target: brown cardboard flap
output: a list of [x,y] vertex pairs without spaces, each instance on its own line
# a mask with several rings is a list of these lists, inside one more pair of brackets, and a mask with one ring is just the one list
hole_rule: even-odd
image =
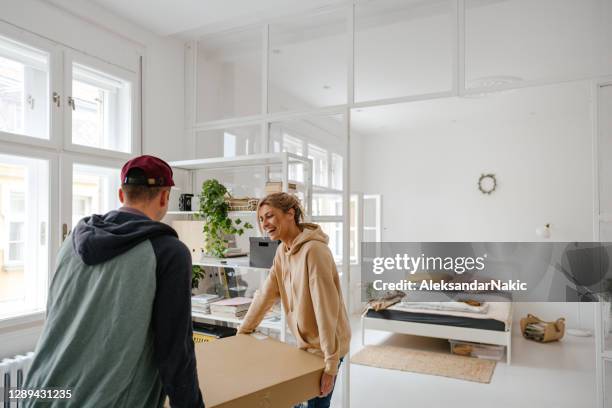
[[195,344],[199,380],[206,407],[232,408],[247,407],[285,408],[319,395],[320,379],[324,366],[322,358],[289,345],[269,339],[259,340],[247,335],[238,335],[207,343]]

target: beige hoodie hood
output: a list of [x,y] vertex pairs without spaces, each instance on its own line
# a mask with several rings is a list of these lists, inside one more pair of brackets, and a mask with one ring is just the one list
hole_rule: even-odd
[[302,232],[297,236],[292,244],[291,248],[287,249],[283,243],[284,252],[288,253],[288,255],[293,255],[300,251],[300,250],[305,243],[311,241],[319,241],[328,246],[329,241],[329,237],[325,234],[319,225],[312,223],[303,223],[299,225],[302,229]]

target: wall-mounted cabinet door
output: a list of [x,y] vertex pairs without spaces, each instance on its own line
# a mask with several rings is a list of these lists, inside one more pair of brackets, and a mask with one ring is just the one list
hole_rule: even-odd
[[65,52],[64,65],[64,90],[66,106],[64,120],[64,145],[66,149],[86,153],[102,154],[113,157],[128,157],[140,151],[138,94],[139,88],[136,74],[127,70],[103,62],[91,57],[74,52]]

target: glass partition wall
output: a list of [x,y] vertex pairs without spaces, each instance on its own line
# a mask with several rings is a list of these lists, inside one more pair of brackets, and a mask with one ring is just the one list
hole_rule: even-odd
[[[356,254],[361,241],[391,239],[384,227],[384,209],[394,207],[401,214],[402,203],[387,202],[381,189],[393,181],[373,182],[366,192],[362,182],[386,157],[367,157],[366,145],[371,144],[374,152],[378,142],[368,136],[407,127],[418,133],[422,115],[418,104],[411,109],[373,109],[418,101],[442,100],[448,110],[458,97],[476,103],[482,96],[507,94],[511,89],[575,82],[577,87],[589,86],[578,82],[612,76],[612,26],[606,23],[612,16],[612,0],[563,1],[549,0],[360,0],[347,4],[317,9],[311,13],[285,17],[196,39],[186,46],[186,73],[187,128],[193,144],[193,158],[226,157],[284,151],[310,158],[313,163],[313,221],[319,223],[330,237],[330,245],[342,274],[343,291],[348,304],[359,309],[358,288],[359,258]],[[348,365],[347,360],[334,395],[334,404],[349,406]],[[298,164],[288,170],[291,182],[304,183],[305,172]],[[448,115],[449,131],[462,124],[452,115]],[[396,182],[395,189],[407,189]]]

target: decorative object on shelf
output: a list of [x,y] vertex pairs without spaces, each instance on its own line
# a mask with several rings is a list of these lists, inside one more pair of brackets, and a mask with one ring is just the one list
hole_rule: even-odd
[[226,200],[227,188],[215,179],[208,179],[202,185],[200,200],[199,217],[204,222],[203,231],[205,235],[204,246],[204,251],[208,254],[218,257],[223,257],[227,251],[229,241],[225,236],[235,234],[242,235],[245,229],[251,229],[254,227],[248,222],[243,223],[240,218],[233,220],[227,215],[230,207]]
[[535,232],[537,236],[541,238],[548,239],[551,237],[551,225],[552,224],[548,223],[543,226],[537,227]]
[[[265,187],[265,191],[266,195],[274,193],[282,192],[283,188],[282,181],[267,181]],[[297,185],[298,184],[289,182],[287,188],[288,192],[293,193],[297,192]]]
[[191,211],[192,207],[192,200],[193,194],[181,194],[179,200],[179,210],[182,211]]
[[255,198],[246,197],[240,198],[233,197],[227,192],[225,200],[229,207],[228,210],[231,211],[255,211],[259,202],[259,199]]
[[481,175],[478,181],[478,187],[480,191],[484,194],[490,195],[495,190],[497,185],[496,176],[490,173],[488,174],[481,174]]
[[521,331],[524,338],[544,343],[561,340],[565,333],[565,318],[560,318],[553,322],[547,322],[540,319],[534,315],[528,313],[527,317],[521,318],[520,323]]

